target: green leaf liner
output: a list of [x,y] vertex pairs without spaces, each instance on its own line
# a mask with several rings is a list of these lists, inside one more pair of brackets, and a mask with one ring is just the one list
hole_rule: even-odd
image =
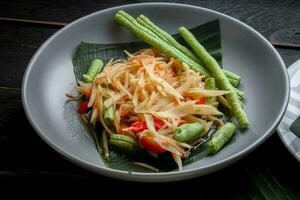
[[[112,44],[98,44],[81,42],[75,52],[73,59],[74,72],[76,80],[82,80],[82,75],[87,71],[92,60],[96,59],[101,59],[105,65],[112,57],[115,60],[127,57],[123,50],[125,50],[132,53],[144,48],[148,48],[149,45],[141,41],[137,41],[135,42]],[[133,162],[143,162],[158,168],[161,172],[165,172],[177,169],[177,165],[168,154],[160,155],[158,159],[154,158],[147,153],[143,152],[140,152],[134,155],[123,154],[122,152],[116,151],[112,148],[110,148],[110,160],[105,161],[107,166],[111,168],[132,172],[153,172],[147,169],[144,169],[133,164]],[[209,22],[191,29],[190,30],[193,34],[215,59],[222,65],[221,42],[220,28],[218,19]],[[186,165],[201,159],[206,156],[205,147],[206,146],[202,145],[191,152],[190,156],[187,159],[183,160],[183,165]],[[174,33],[173,37],[180,43],[187,47],[189,47],[179,35]]]

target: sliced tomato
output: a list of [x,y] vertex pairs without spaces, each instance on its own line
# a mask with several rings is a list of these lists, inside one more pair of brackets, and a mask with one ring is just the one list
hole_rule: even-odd
[[83,114],[87,112],[88,108],[88,102],[89,101],[85,100],[81,102],[78,108],[77,112],[81,114]]
[[197,104],[206,104],[206,97],[200,97],[197,102]]
[[141,144],[144,148],[144,149],[157,153],[163,153],[167,151],[164,149],[158,144],[155,141],[154,142],[152,137],[153,136],[145,134],[147,135],[143,135],[140,139],[141,140],[139,140]]
[[164,125],[165,124],[164,121],[163,121],[159,119],[154,119],[155,130],[156,129],[157,130],[161,129]]
[[129,126],[129,130],[134,132],[137,133],[143,131],[147,129],[146,123],[143,119],[142,121],[139,121],[132,123],[130,127]]

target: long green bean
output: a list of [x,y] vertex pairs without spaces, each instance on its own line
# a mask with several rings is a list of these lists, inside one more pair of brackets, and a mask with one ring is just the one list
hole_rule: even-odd
[[135,26],[142,31],[153,37],[157,39],[160,39],[153,31],[141,25],[130,15],[124,11],[122,10],[121,10],[116,14],[120,14],[121,15],[129,21]]
[[[210,90],[214,90],[216,89],[215,78],[211,77],[207,78],[205,80],[205,89]],[[208,102],[208,103],[212,103],[216,101],[216,97],[209,97],[207,98]]]
[[177,42],[171,35],[154,24],[150,19],[143,15],[140,15],[137,19],[138,23],[142,24],[148,28],[149,29],[156,33],[156,35],[166,42],[173,46],[180,51],[186,55],[191,59],[196,62],[202,65],[203,63],[200,59],[195,56],[193,52],[192,52],[184,46]]
[[[174,37],[159,27],[154,24],[150,19],[143,15],[140,15],[136,20],[140,25],[145,27],[145,28],[150,30],[157,36],[162,40],[169,44],[169,45],[174,47],[180,51],[188,57],[200,65],[204,68],[206,68],[202,66],[206,64],[200,59],[192,52],[184,46],[177,42]],[[232,72],[225,70],[223,70],[225,74],[229,79],[231,84],[235,87],[237,87],[241,79],[239,76]]]
[[118,11],[116,15],[115,16],[115,20],[120,24],[124,26],[137,36],[140,39],[144,41],[154,47],[160,50],[165,54],[168,56],[176,58],[188,64],[192,69],[205,75],[209,75],[209,72],[204,68],[189,58],[184,54],[172,46],[161,40],[156,37],[154,37],[141,29],[140,30],[140,25],[136,25],[138,24],[135,19],[123,11]]
[[223,69],[224,74],[229,78],[233,79],[238,80],[239,83],[241,81],[241,77],[238,75],[230,71]]
[[208,143],[207,148],[208,146],[208,153],[210,154],[214,154],[218,152],[231,138],[233,135],[235,131],[236,127],[233,123],[227,122],[225,125],[218,129],[214,136],[213,137]]
[[234,79],[230,77],[227,77],[226,74],[224,74],[228,79],[231,85],[236,88],[236,86],[237,88],[240,82],[240,80]]
[[134,152],[138,150],[138,144],[134,139],[129,136],[120,134],[112,134],[109,141],[109,144],[121,150],[129,152]]
[[226,95],[227,98],[232,108],[232,111],[238,122],[241,128],[247,128],[249,125],[249,121],[247,116],[241,105],[238,97],[233,87],[221,69],[218,63],[206,50],[197,40],[186,28],[182,27],[179,28],[179,33],[183,38],[192,48],[197,55],[203,60],[207,67],[211,72],[221,88],[221,89],[230,91],[230,93]]
[[242,98],[245,94],[245,93],[237,88],[234,88],[235,91],[240,98]]
[[94,59],[91,63],[91,64],[86,74],[83,74],[83,81],[89,83],[93,82],[94,79],[97,74],[100,73],[100,72],[103,67],[103,63],[102,61],[98,59]]
[[[209,71],[208,71],[202,66],[198,63],[193,60],[185,54],[174,47],[154,34],[153,31],[149,30],[145,27],[138,23],[135,19],[125,12],[121,10],[115,15],[115,20],[119,23],[127,28],[132,32],[139,38],[149,44],[159,49],[167,55],[178,59],[186,63],[195,71],[200,72],[205,75],[209,75]],[[235,79],[231,79],[230,77],[230,81],[235,87],[238,85],[238,81]]]
[[112,125],[114,121],[114,110],[113,106],[110,106],[104,113],[104,119],[108,124]]
[[136,21],[142,26],[152,31],[157,36],[164,41],[170,45],[171,45],[173,44],[164,37],[164,36],[159,33],[157,29],[155,29],[152,27],[139,17],[135,19],[137,20]]
[[189,142],[194,140],[201,136],[201,134],[203,131],[205,127],[205,125],[201,122],[197,122],[193,123],[186,123],[182,125],[177,128],[176,129],[174,135],[174,139],[180,142]]
[[[245,93],[246,92],[244,92],[239,89],[235,87],[233,87],[234,90],[237,94],[239,99],[242,99],[244,97]],[[217,82],[216,84],[216,88],[218,88]]]

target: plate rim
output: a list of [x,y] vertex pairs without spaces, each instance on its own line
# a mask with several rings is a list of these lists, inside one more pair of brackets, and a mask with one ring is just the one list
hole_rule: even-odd
[[[52,148],[57,152],[68,160],[88,170],[95,172],[99,174],[124,180],[145,181],[169,181],[167,180],[162,180],[159,178],[167,178],[173,176],[179,176],[172,179],[179,180],[187,179],[186,176],[194,177],[210,173],[225,167],[234,162],[246,156],[273,134],[280,122],[286,110],[288,103],[290,90],[289,85],[289,76],[284,62],[276,49],[271,45],[269,41],[265,38],[257,31],[248,25],[235,18],[214,10],[194,5],[177,3],[170,3],[152,2],[150,3],[143,3],[127,4],[113,7],[97,11],[75,20],[59,30],[48,38],[37,50],[32,57],[26,68],[23,78],[22,85],[22,102],[25,113],[30,123],[38,135]],[[272,125],[259,140],[257,140],[246,148],[221,160],[202,167],[181,171],[177,171],[154,173],[150,173],[134,172],[130,173],[126,171],[113,169],[96,165],[64,151],[57,145],[47,137],[47,135],[39,126],[35,121],[29,110],[26,94],[27,82],[33,65],[46,46],[62,32],[77,23],[87,20],[95,15],[106,12],[111,12],[112,10],[125,9],[132,7],[139,8],[139,7],[150,6],[148,5],[157,6],[169,6],[182,7],[196,9],[215,14],[216,16],[228,19],[244,27],[249,31],[253,32],[256,36],[263,40],[268,47],[273,51],[281,66],[286,84],[286,92],[283,106],[280,110],[279,114]],[[205,172],[199,173],[199,172],[207,170]],[[140,178],[151,178],[149,179],[142,179]]]

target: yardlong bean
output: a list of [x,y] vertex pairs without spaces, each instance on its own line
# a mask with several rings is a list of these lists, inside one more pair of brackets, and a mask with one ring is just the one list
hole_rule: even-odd
[[206,50],[197,40],[190,31],[183,27],[179,27],[179,33],[187,43],[191,46],[194,51],[205,63],[211,72],[213,76],[217,81],[221,89],[230,91],[230,93],[226,95],[227,99],[229,103],[232,108],[232,112],[236,118],[241,128],[247,128],[249,125],[249,121],[247,116],[241,105],[238,97],[233,87],[221,69],[218,63]]
[[83,81],[87,83],[89,83],[93,82],[94,79],[97,74],[100,73],[100,72],[103,67],[103,62],[99,59],[94,59],[91,63],[91,64],[86,74],[83,74]]
[[180,142],[188,142],[192,141],[196,139],[200,136],[203,131],[205,127],[205,125],[201,122],[197,122],[193,123],[186,123],[182,125],[177,128],[176,129],[174,135],[174,139]]
[[[210,90],[214,90],[216,89],[215,78],[211,77],[210,77],[206,79],[205,80],[205,89]],[[216,97],[209,97],[207,98],[208,102],[208,103],[212,103],[216,101]]]
[[209,75],[209,72],[204,68],[189,58],[181,52],[175,48],[164,41],[159,39],[156,38],[158,37],[154,37],[141,29],[140,30],[140,26],[136,25],[137,24],[136,20],[125,12],[121,10],[120,9],[115,16],[115,20],[120,24],[124,26],[139,38],[152,46],[160,50],[165,54],[168,56],[176,58],[188,64],[192,69],[205,75]]
[[[203,67],[205,65],[203,61],[197,57],[194,53],[184,46],[177,42],[175,38],[171,35],[153,23],[150,19],[143,15],[140,15],[136,20],[139,24],[145,28],[150,30],[151,31],[160,39],[177,49],[191,59]],[[240,82],[241,78],[236,74],[227,70],[223,70],[225,74],[229,79],[231,84],[235,87],[237,87]]]
[[236,127],[233,123],[229,122],[228,121],[225,125],[218,129],[214,136],[213,137],[208,143],[208,146],[207,144],[209,154],[214,154],[218,152],[231,138],[233,135],[235,131]]
[[196,55],[184,46],[177,42],[171,35],[154,24],[150,19],[143,15],[140,15],[137,19],[138,23],[139,23],[151,30],[161,39],[173,46],[180,51],[196,62],[200,64],[203,63],[200,59],[195,56]]

